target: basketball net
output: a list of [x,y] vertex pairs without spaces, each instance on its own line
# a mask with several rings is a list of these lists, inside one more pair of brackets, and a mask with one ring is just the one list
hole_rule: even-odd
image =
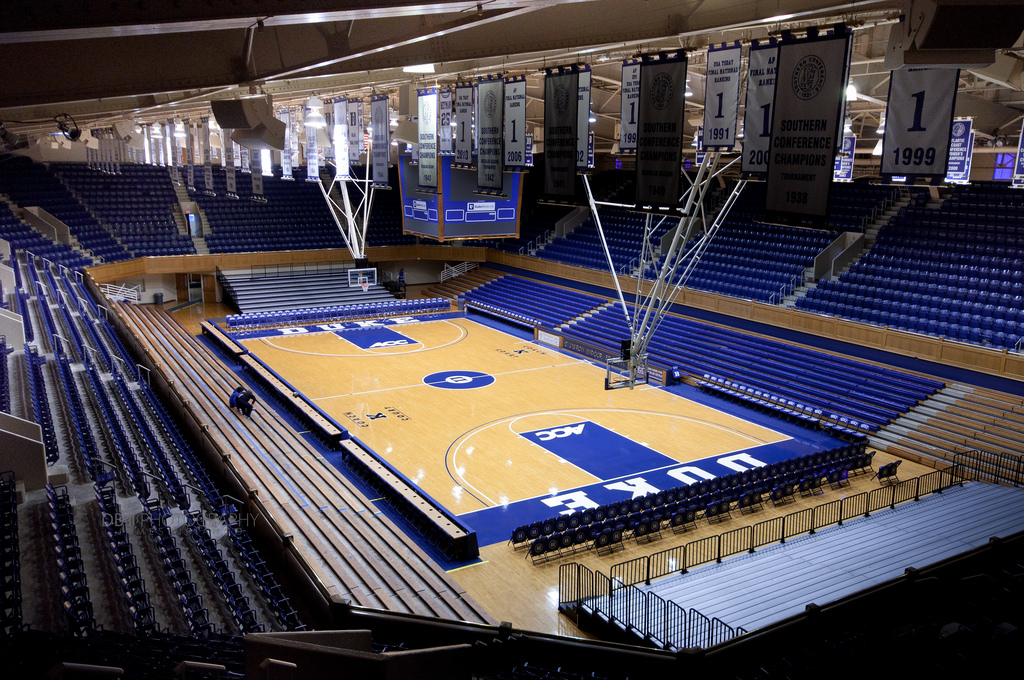
[[363,281],[359,283],[364,293],[367,293],[369,288],[370,283],[369,285],[368,281]]

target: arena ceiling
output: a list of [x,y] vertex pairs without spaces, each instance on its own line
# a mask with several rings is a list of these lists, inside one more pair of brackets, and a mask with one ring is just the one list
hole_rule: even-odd
[[[759,39],[791,30],[843,21],[855,29],[852,80],[862,95],[848,110],[863,141],[872,143],[887,94],[888,71],[883,64],[889,33],[908,0],[554,0],[411,1],[407,0],[104,0],[6,0],[0,30],[0,119],[9,131],[41,139],[54,133],[57,114],[69,113],[83,130],[125,120],[148,122],[208,114],[210,101],[264,92],[273,96],[275,106],[300,106],[313,91],[324,97],[388,92],[396,96],[402,85],[448,85],[480,75],[500,73],[528,75],[528,120],[535,125],[543,121],[542,68],[576,62],[590,63],[594,71],[593,106],[598,151],[612,151],[618,123],[620,60],[642,52],[691,50],[692,117],[698,116],[703,97],[703,49],[710,42]],[[972,115],[982,140],[1003,138],[1015,144],[1024,110],[1021,78],[1024,49],[1007,49],[989,67],[962,72],[956,115]],[[402,68],[432,63],[434,74],[407,74]]]

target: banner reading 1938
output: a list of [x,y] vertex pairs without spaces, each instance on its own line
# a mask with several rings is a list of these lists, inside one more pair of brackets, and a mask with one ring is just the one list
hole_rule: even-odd
[[561,195],[573,195],[575,191],[575,181],[577,146],[578,70],[574,67],[565,67],[557,69],[548,69],[545,80],[544,163],[545,193]]
[[480,188],[495,189],[500,190],[503,186],[503,146],[502,142],[503,126],[504,95],[503,91],[504,83],[502,77],[490,78],[479,78],[478,85],[479,94],[477,128],[478,139],[477,162],[477,183]]
[[680,198],[681,156],[683,132],[687,61],[685,54],[681,52],[673,56],[645,56],[641,67],[636,172],[636,205],[666,208],[678,206]]
[[438,168],[437,119],[438,97],[436,89],[432,88],[418,90],[418,182],[421,190],[436,191],[438,187]]
[[772,121],[772,133],[768,168],[766,210],[801,217],[824,217],[827,211],[838,138],[841,131],[845,92],[848,81],[850,36],[845,31],[841,34],[818,38],[816,33],[804,40],[784,41],[780,44]]
[[371,138],[371,169],[373,186],[383,188],[388,187],[388,168],[390,156],[388,99],[388,95],[373,95],[370,100],[372,137]]

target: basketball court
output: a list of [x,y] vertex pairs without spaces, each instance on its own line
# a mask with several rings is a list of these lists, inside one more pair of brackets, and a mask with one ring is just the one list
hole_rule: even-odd
[[481,545],[505,541],[515,526],[559,513],[625,499],[808,453],[828,446],[823,435],[785,433],[782,423],[770,428],[730,412],[727,405],[690,391],[693,399],[653,386],[605,391],[606,369],[537,343],[517,337],[456,314],[428,318],[411,317],[264,330],[236,335],[244,346],[418,486],[476,530]]

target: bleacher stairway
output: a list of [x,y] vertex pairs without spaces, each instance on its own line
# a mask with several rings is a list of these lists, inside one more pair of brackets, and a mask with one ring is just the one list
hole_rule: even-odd
[[961,384],[954,384],[933,395],[871,438],[871,445],[878,449],[927,464],[952,462],[955,454],[975,450],[991,453],[1006,453],[1024,456],[1024,400],[1018,397]]
[[222,273],[219,277],[227,297],[234,301],[241,313],[260,312],[386,301],[396,299],[379,284],[371,285],[365,294],[360,288],[349,288],[346,270],[339,269],[324,272],[298,273],[269,277],[256,277],[243,273]]
[[907,567],[921,568],[979,546],[995,536],[1008,536],[1024,530],[1024,490],[969,481],[962,487],[957,487],[863,517],[805,535],[718,563],[653,581],[650,586],[636,586],[687,608],[696,609],[708,618],[715,617],[733,627],[753,631],[803,611],[810,602],[822,605],[902,575]]
[[454,300],[468,291],[501,277],[502,273],[486,268],[477,268],[426,289],[426,295],[433,297],[442,297]]

